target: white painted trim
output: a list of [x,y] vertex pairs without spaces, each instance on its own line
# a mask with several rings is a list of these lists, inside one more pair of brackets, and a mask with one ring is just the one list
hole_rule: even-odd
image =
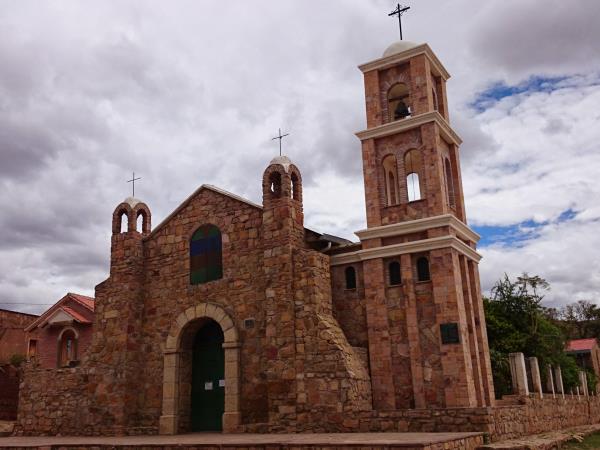
[[475,243],[479,242],[480,236],[452,214],[445,214],[437,216],[414,220],[383,226],[369,228],[355,232],[362,242],[368,239],[398,236],[418,232],[433,228],[448,226],[455,230],[458,236],[463,239],[471,241]]
[[463,142],[460,136],[452,129],[448,123],[438,111],[429,112],[395,121],[384,124],[355,133],[356,136],[362,141],[370,139],[380,138],[392,135],[418,127],[430,122],[434,122],[439,126],[441,135],[444,140],[458,146]]
[[438,237],[410,242],[380,247],[369,249],[365,249],[350,253],[337,255],[331,255],[331,266],[354,263],[370,259],[391,257],[400,255],[434,250],[442,248],[453,248],[476,262],[480,261],[481,255],[459,239],[453,236]]
[[74,333],[76,341],[77,340],[79,340],[79,333],[76,329],[71,326],[66,326],[64,327],[63,327],[59,334],[57,338],[57,342],[59,342],[61,341],[63,336],[66,331],[71,331]]
[[358,66],[359,69],[364,73],[378,69],[379,70],[385,69],[391,67],[415,57],[424,53],[429,60],[431,65],[432,71],[436,76],[440,76],[445,80],[449,79],[450,75],[441,62],[437,57],[428,44],[424,43],[400,53],[397,53],[387,57],[383,57]]

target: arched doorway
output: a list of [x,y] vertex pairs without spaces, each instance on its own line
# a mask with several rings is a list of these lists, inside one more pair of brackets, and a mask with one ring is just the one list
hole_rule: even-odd
[[178,315],[171,328],[164,345],[163,397],[162,404],[162,412],[159,423],[159,434],[174,434],[192,431],[191,423],[192,415],[192,387],[195,343],[198,335],[204,336],[202,330],[208,323],[215,322],[219,326],[223,337],[221,346],[223,351],[224,367],[224,378],[216,378],[219,382],[224,379],[224,411],[221,422],[223,432],[238,432],[241,420],[240,406],[240,346],[238,332],[231,317],[221,305],[209,303],[202,303],[194,307],[190,307]]
[[223,331],[217,322],[209,319],[196,333],[193,345],[192,369],[190,425],[190,431],[222,431],[222,418],[224,411],[225,397],[224,350],[222,345],[224,341]]

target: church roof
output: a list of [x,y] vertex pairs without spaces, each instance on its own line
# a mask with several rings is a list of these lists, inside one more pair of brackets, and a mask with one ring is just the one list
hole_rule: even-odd
[[[161,222],[152,231],[146,239],[152,236],[162,228],[176,215],[189,204],[189,202],[203,190],[209,190],[214,192],[231,198],[244,203],[252,207],[262,210],[263,207],[249,200],[230,192],[209,184],[203,184],[187,198]],[[306,228],[305,229],[319,236],[321,240],[328,241],[338,245],[346,245],[352,242],[332,235],[320,233]],[[291,165],[291,161],[286,157],[280,157],[285,159],[281,161],[277,157],[272,160],[271,164],[284,164],[287,160]]]
[[566,352],[584,352],[591,351],[594,346],[598,344],[595,338],[590,338],[588,339],[580,339],[572,340],[568,341]]
[[203,184],[187,198],[161,222],[152,231],[146,239],[152,236],[164,226],[177,214],[188,205],[191,200],[204,190],[209,190],[222,195],[226,196],[244,203],[255,208],[262,210],[263,207],[249,200],[215,186],[208,184]]

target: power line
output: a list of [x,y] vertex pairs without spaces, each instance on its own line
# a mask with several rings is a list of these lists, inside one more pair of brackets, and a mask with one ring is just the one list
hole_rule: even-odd
[[5,305],[29,305],[27,306],[34,305],[53,305],[56,303],[31,303],[13,302],[4,302],[0,301],[0,304]]

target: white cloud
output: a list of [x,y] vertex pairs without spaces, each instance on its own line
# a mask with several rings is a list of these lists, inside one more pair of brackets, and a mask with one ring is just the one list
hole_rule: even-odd
[[[378,57],[397,36],[396,22],[387,16],[394,2],[354,0],[283,2],[158,1],[44,2],[22,0],[1,11],[0,20],[0,221],[4,237],[0,242],[0,301],[53,302],[69,290],[87,293],[107,275],[111,211],[130,192],[126,181],[133,169],[143,178],[136,190],[152,209],[155,225],[202,183],[212,183],[259,202],[261,173],[278,148],[270,139],[280,126],[291,133],[284,149],[300,167],[305,183],[305,222],[320,231],[351,237],[351,232],[364,226],[364,200],[359,142],[352,133],[364,128],[363,76],[355,66]],[[429,43],[453,75],[448,87],[452,122],[466,140],[462,150],[468,216],[477,224],[509,225],[528,219],[551,220],[568,208],[575,209],[582,224],[600,215],[591,198],[598,195],[593,176],[597,164],[598,125],[598,29],[594,22],[600,4],[578,0],[570,2],[523,0],[516,9],[499,0],[443,2],[423,0],[413,5],[403,24],[407,39]],[[566,76],[556,92],[529,94],[503,100],[478,117],[469,107],[479,92],[498,82],[519,83],[534,75]],[[498,249],[484,249],[483,279],[518,267],[497,256]],[[577,287],[580,278],[565,265],[549,281]],[[542,246],[542,264],[555,253]],[[527,246],[541,245],[550,228]],[[591,277],[582,295],[600,284]],[[573,226],[570,222],[559,227],[567,235]],[[508,249],[502,254],[513,255],[523,249]],[[592,233],[592,225],[580,229],[582,233]],[[589,267],[596,262],[583,253]]]

